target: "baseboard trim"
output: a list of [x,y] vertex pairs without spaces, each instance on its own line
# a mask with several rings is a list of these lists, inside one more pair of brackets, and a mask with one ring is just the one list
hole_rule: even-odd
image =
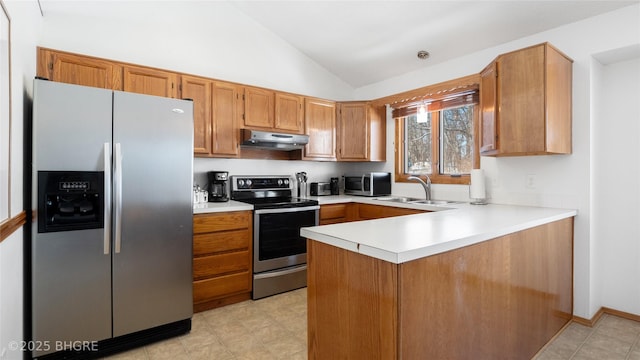
[[574,315],[572,319],[576,323],[590,327],[593,327],[602,316],[604,313],[608,314],[631,320],[635,321],[640,322],[640,315],[636,315],[631,313],[621,311],[605,307],[601,307],[591,319],[582,318]]

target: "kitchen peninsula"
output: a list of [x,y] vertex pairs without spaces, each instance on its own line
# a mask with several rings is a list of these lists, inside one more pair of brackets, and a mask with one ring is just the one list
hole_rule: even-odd
[[[572,317],[573,220],[576,210],[500,205],[475,206],[457,203],[440,211],[372,220],[305,228],[301,229],[301,235],[308,238],[308,359],[351,358],[384,359],[531,359]],[[367,203],[381,203],[373,199],[362,199]]]

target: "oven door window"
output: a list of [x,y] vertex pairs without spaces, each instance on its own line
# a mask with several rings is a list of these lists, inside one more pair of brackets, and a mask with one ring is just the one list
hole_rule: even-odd
[[300,227],[312,226],[316,225],[316,210],[305,210],[307,211],[258,214],[259,218],[259,223],[258,234],[259,238],[258,245],[258,256],[260,261],[280,258],[300,254],[306,253],[306,239],[299,235]]

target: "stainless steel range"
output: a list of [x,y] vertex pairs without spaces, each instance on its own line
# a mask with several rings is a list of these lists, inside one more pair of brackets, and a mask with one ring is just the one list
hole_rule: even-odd
[[299,288],[306,286],[306,239],[300,236],[300,227],[317,226],[319,221],[319,206],[317,201],[292,196],[293,180],[287,176],[231,176],[231,199],[254,205],[253,268],[253,299],[257,299]]

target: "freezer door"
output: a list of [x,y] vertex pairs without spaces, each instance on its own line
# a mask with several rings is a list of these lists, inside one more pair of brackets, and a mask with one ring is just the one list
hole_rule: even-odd
[[[105,250],[105,237],[110,235],[103,229],[97,229],[38,233],[38,221],[32,223],[32,276],[32,338],[35,344],[48,344],[36,348],[33,355],[38,356],[61,349],[56,347],[76,341],[93,341],[111,338],[111,253]],[[36,217],[45,215],[38,207],[38,171],[62,170],[87,171],[103,171],[110,168],[109,151],[103,144],[111,142],[111,114],[112,92],[107,90],[36,80],[34,84],[33,127],[32,207],[36,212]]]
[[192,202],[193,102],[115,91],[114,96],[114,213],[113,286],[113,327],[114,337],[192,317]]

